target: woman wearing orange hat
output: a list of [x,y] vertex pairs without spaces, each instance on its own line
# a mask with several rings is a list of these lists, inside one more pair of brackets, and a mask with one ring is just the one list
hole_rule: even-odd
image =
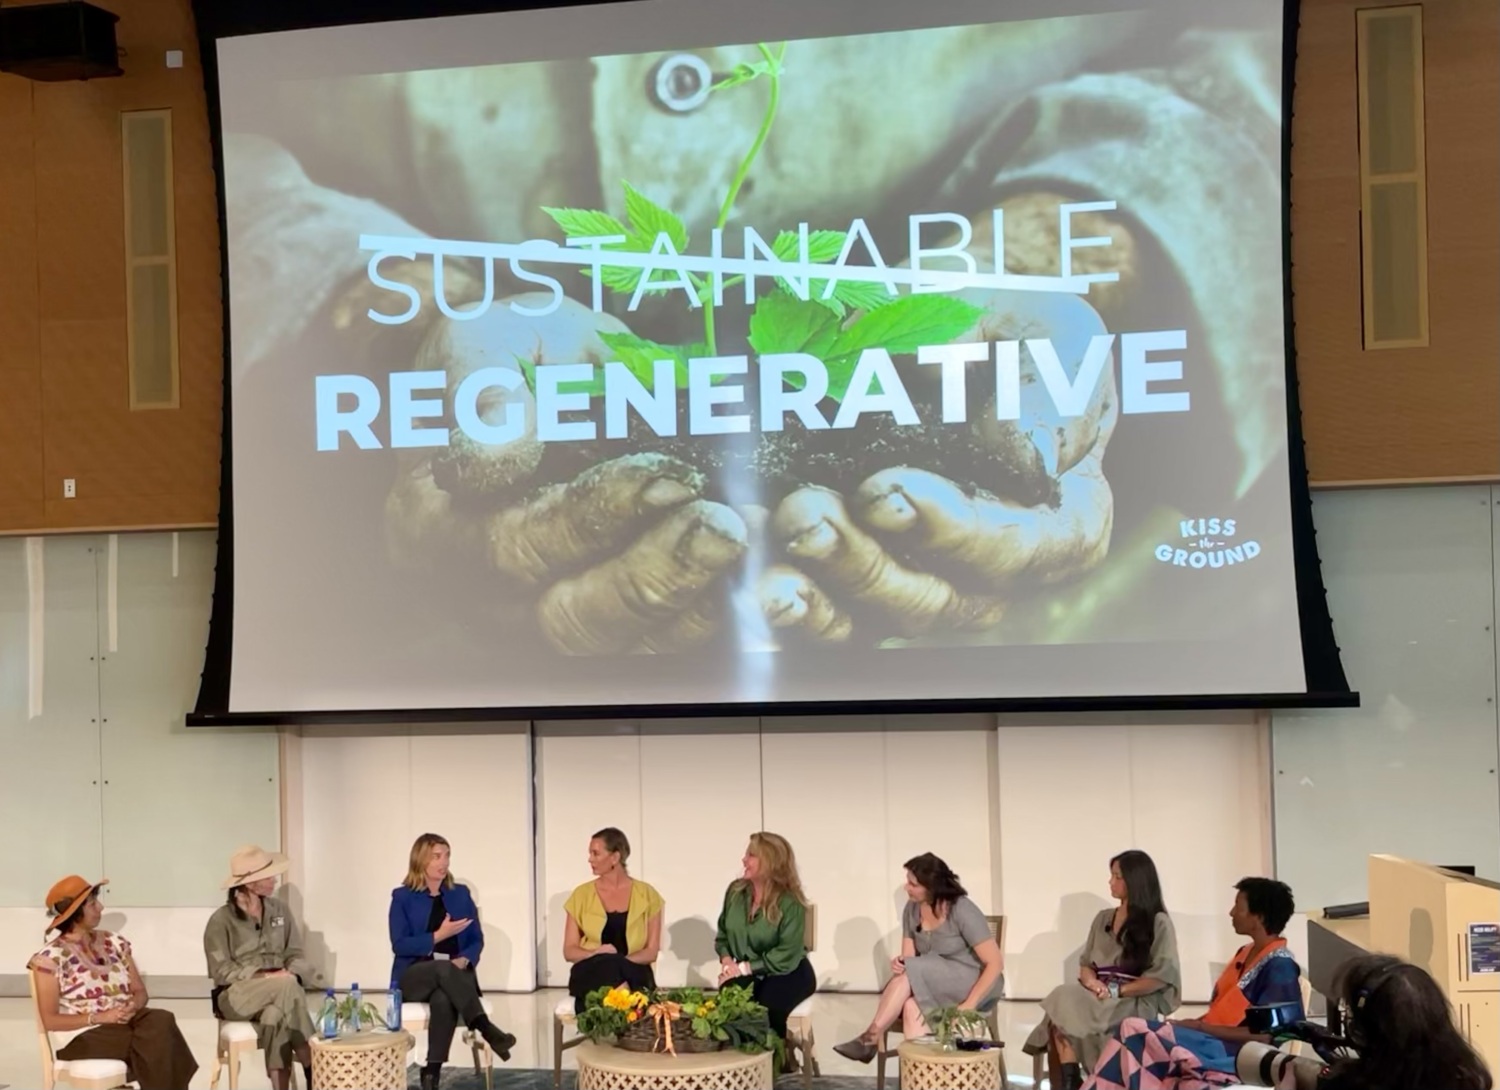
[[127,939],[97,928],[103,912],[97,895],[108,879],[92,884],[77,875],[58,881],[48,893],[46,906],[53,917],[46,933],[58,932],[31,960],[28,967],[35,973],[42,1023],[47,1032],[76,1034],[56,1055],[62,1060],[113,1059],[126,1062],[129,1079],[145,1090],[186,1090],[198,1066],[170,1011],[147,1008],[148,997]]

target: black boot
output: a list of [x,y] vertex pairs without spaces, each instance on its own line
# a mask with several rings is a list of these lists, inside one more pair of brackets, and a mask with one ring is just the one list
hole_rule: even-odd
[[492,1050],[506,1063],[511,1057],[511,1050],[517,1042],[517,1038],[494,1025],[487,1016],[481,1016],[470,1028],[480,1034]]
[[1076,1063],[1064,1063],[1061,1068],[1061,1074],[1059,1090],[1081,1090],[1083,1083],[1083,1078],[1080,1065]]
[[422,1068],[419,1077],[420,1090],[438,1090],[440,1082],[442,1065],[429,1063]]
[[307,1090],[312,1090],[313,1086],[312,1073],[312,1068],[310,1064],[304,1064],[303,1068]]

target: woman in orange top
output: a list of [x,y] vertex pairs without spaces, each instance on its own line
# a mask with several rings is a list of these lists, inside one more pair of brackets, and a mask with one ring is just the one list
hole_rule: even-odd
[[1235,932],[1251,940],[1235,953],[1216,984],[1209,1009],[1203,1018],[1158,1023],[1138,1018],[1126,1018],[1107,1045],[1084,1090],[1141,1090],[1142,1074],[1150,1064],[1152,1086],[1191,1088],[1239,1085],[1234,1065],[1241,1045],[1252,1040],[1269,1040],[1252,1033],[1244,1024],[1251,1007],[1285,1006],[1284,1022],[1303,1019],[1299,968],[1280,934],[1296,909],[1291,890],[1285,884],[1268,878],[1244,878],[1236,886],[1237,894],[1230,916]]

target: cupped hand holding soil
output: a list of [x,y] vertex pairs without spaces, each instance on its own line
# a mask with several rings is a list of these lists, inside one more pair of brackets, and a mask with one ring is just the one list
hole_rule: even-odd
[[[554,649],[567,654],[594,655],[677,650],[700,643],[718,629],[723,609],[723,583],[749,547],[743,519],[726,505],[705,500],[706,476],[678,458],[647,450],[599,461],[566,480],[536,478],[545,446],[536,439],[533,398],[524,382],[513,388],[489,387],[479,401],[478,416],[488,424],[499,424],[516,405],[526,412],[527,430],[510,442],[480,445],[453,428],[448,448],[404,452],[386,507],[387,546],[395,564],[470,580],[466,596],[507,617],[529,620]],[[467,376],[484,367],[521,370],[521,363],[603,363],[608,353],[598,334],[626,330],[618,320],[566,299],[560,310],[543,317],[523,317],[501,301],[472,321],[435,323],[421,346],[416,367],[447,372],[450,395]],[[523,305],[538,306],[548,296],[519,297]]]

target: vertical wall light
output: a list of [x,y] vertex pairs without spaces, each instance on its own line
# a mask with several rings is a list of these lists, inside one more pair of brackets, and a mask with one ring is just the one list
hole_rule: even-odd
[[130,409],[159,409],[179,407],[178,337],[171,110],[122,112],[129,380]]
[[1364,9],[1357,12],[1358,120],[1360,151],[1363,332],[1365,349],[1427,346],[1428,338],[1427,218],[1425,176],[1422,5]]

